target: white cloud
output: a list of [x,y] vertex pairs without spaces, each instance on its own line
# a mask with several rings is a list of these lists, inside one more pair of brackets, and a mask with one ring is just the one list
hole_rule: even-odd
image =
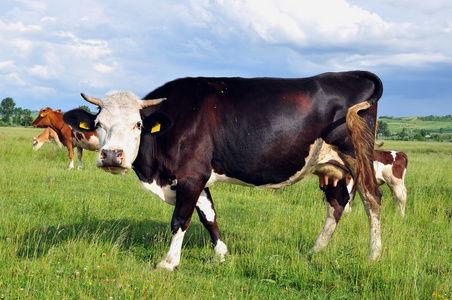
[[113,71],[114,69],[114,67],[108,66],[104,64],[100,63],[95,63],[97,64],[94,64],[93,68],[98,71],[102,73],[109,73]]
[[25,0],[16,0],[16,1],[24,4],[24,7],[33,11],[41,12],[41,13],[46,11],[47,9],[47,5],[46,1]]
[[11,60],[7,60],[9,61],[0,61],[0,71],[3,73],[11,71],[15,69],[14,62]]
[[4,77],[4,82],[9,85],[16,86],[25,86],[26,84],[26,82],[20,78],[20,76],[17,72],[13,72],[8,74],[5,76],[1,76]]
[[59,45],[66,50],[70,51],[69,55],[75,55],[76,57],[80,57],[94,59],[98,59],[103,56],[111,53],[111,49],[109,49],[108,42],[103,40],[83,39],[80,38],[73,33],[67,32],[54,34],[63,38],[68,38],[69,41]]
[[355,69],[369,69],[375,72],[399,73],[399,69],[425,70],[438,65],[448,66],[452,65],[452,23],[450,19],[452,5],[446,0],[432,0],[428,2],[417,0],[392,0],[378,1],[356,0],[227,0],[122,1],[114,0],[108,2],[88,0],[72,2],[53,0],[20,0],[3,2],[0,17],[0,78],[0,91],[8,91],[19,85],[25,88],[20,91],[31,100],[34,92],[51,93],[58,95],[78,95],[80,89],[100,96],[110,89],[129,89],[143,95],[159,84],[177,77],[188,76],[277,76],[301,77],[327,71]]
[[225,32],[235,32],[246,31],[251,35],[271,44],[280,43],[289,43],[299,46],[311,46],[319,43],[332,45],[356,40],[357,37],[377,35],[391,28],[391,24],[384,22],[382,18],[356,6],[351,6],[344,0],[297,1],[289,0],[281,0],[277,1],[267,0],[206,1],[198,0],[192,0],[191,7],[194,14],[193,19],[204,21],[204,27],[221,34]]
[[42,23],[50,23],[55,22],[58,20],[54,17],[45,16],[41,18],[40,21]]
[[0,21],[0,28],[6,31],[15,31],[19,32],[36,31],[41,30],[41,26],[39,25],[24,25],[24,23],[20,21],[19,22],[15,22],[5,23]]

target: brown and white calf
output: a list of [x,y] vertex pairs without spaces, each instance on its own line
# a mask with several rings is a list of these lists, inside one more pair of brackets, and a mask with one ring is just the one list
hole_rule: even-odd
[[[404,216],[407,197],[407,190],[404,181],[407,168],[408,159],[406,154],[402,152],[374,150],[374,168],[378,184],[382,186],[385,182],[389,187],[391,191],[393,199],[395,205],[397,205],[402,215]],[[347,176],[350,180],[347,187],[350,193],[350,199],[344,210],[350,213],[351,209],[351,205],[354,199],[355,192],[352,192],[353,181],[350,175]]]
[[41,148],[44,143],[48,142],[52,142],[60,147],[62,146],[62,144],[59,139],[57,134],[52,128],[48,127],[37,137],[33,137],[33,150],[37,151]]
[[59,109],[54,111],[48,107],[40,110],[39,115],[32,123],[33,127],[45,128],[50,127],[56,132],[62,144],[67,148],[70,161],[69,170],[74,168],[73,158],[74,154],[72,149],[77,146],[78,169],[82,169],[82,161],[83,149],[94,151],[99,151],[99,140],[96,131],[85,131],[83,132],[74,130],[67,124],[63,120],[63,115]]

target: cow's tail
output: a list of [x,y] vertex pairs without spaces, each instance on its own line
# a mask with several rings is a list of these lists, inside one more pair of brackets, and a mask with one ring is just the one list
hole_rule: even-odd
[[383,88],[380,79],[375,75],[371,73],[366,73],[366,77],[374,83],[374,92],[370,98],[349,108],[346,117],[346,122],[355,151],[356,161],[356,171],[353,190],[354,191],[358,182],[362,182],[363,185],[367,187],[372,194],[377,194],[379,189],[374,175],[373,162],[373,152],[375,141],[375,129],[371,129],[364,118],[359,115],[358,112],[369,109],[371,106],[375,105],[382,95]]

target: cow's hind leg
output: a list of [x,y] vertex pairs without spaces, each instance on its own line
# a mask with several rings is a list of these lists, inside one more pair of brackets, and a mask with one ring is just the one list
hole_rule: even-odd
[[77,151],[78,163],[78,168],[76,169],[81,170],[82,168],[82,160],[83,152],[83,148],[79,147],[77,147]]
[[382,253],[381,233],[380,222],[381,200],[381,189],[377,189],[375,194],[373,194],[367,189],[360,184],[359,183],[357,188],[363,202],[365,210],[368,216],[370,228],[370,243],[369,247],[370,253],[370,259],[373,260],[377,259]]
[[327,205],[327,214],[324,226],[313,247],[309,253],[311,254],[319,251],[323,249],[327,246],[333,235],[344,210],[344,208],[348,201],[349,197],[349,193],[344,179],[338,181],[336,188],[331,185],[327,186],[324,191],[324,195],[326,199]]
[[198,200],[196,207],[199,216],[201,221],[210,234],[211,240],[214,246],[215,259],[219,262],[223,262],[224,258],[227,254],[227,247],[222,240],[221,235],[218,228],[214,206],[211,195],[208,188],[205,188]]

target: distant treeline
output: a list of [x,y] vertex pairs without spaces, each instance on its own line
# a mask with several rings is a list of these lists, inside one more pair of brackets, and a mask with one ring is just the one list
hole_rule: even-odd
[[[417,117],[418,120],[425,121],[429,121],[446,122],[452,122],[452,115],[440,116],[428,115],[430,116],[425,116]],[[390,116],[382,116],[379,118],[384,119],[401,119]]]
[[446,122],[450,122],[452,121],[452,117],[451,115],[443,116],[437,116],[429,115],[431,116],[420,117],[417,119],[424,121],[431,121]]

